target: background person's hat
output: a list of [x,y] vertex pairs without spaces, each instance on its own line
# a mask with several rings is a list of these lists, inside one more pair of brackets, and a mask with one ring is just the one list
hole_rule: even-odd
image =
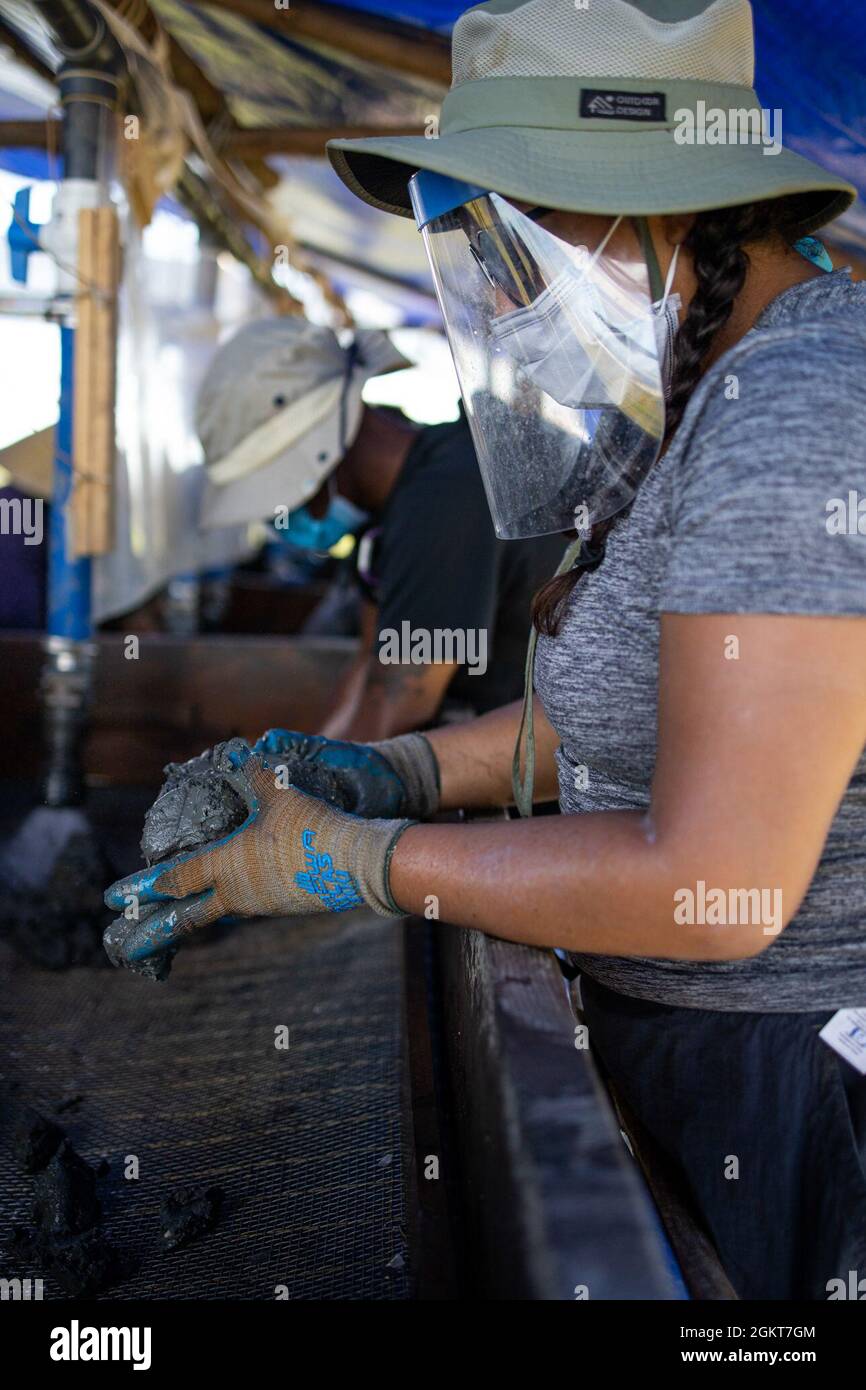
[[678,143],[674,132],[684,124],[676,112],[725,111],[760,110],[753,84],[754,48],[751,7],[747,0],[593,0],[581,7],[571,0],[491,0],[466,11],[455,24],[452,46],[453,84],[442,106],[438,137],[382,137],[328,142],[328,153],[336,171],[351,190],[374,207],[411,216],[407,182],[416,170],[431,170],[530,204],[588,213],[642,215],[697,211],[795,194],[814,193],[813,206],[789,229],[793,240],[844,212],[857,194],[848,183],[789,150],[770,150],[758,143]]
[[0,450],[0,486],[12,485],[25,494],[37,498],[50,499],[52,494],[55,447],[55,427],[52,426],[26,436]]
[[413,365],[398,351],[385,333],[374,330],[358,330],[350,347],[343,347],[333,331],[300,317],[289,316],[257,321],[243,328],[219,349],[206,374],[196,405],[196,425],[205,456],[207,479],[201,523],[208,528],[273,518],[278,506],[293,510],[313,497],[356,436],[362,418],[362,387],[370,378]]

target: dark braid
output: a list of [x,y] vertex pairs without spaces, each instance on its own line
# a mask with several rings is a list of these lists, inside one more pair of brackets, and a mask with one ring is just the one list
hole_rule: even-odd
[[[730,317],[737,296],[742,290],[750,260],[744,246],[785,231],[807,217],[812,208],[811,195],[799,195],[784,199],[777,199],[698,213],[683,246],[691,252],[697,287],[676,337],[670,392],[666,407],[666,427],[664,447],[668,446],[682,419],[686,406],[706,367],[706,360],[716,337]],[[532,622],[540,634],[556,636],[568,598],[584,571],[579,567],[546,582],[533,597]],[[618,518],[614,517],[593,527],[589,543],[594,549],[601,546]]]

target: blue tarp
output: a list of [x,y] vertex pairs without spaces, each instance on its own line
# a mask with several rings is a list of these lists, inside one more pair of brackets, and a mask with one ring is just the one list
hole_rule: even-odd
[[755,0],[757,90],[763,107],[782,110],[782,143],[854,183],[862,199],[866,198],[866,5],[863,0],[841,0],[829,5],[816,5],[813,0]]
[[426,28],[449,33],[458,16],[470,6],[460,0],[408,0],[395,4],[381,0],[337,0],[343,7],[377,15],[385,18],[417,24]]

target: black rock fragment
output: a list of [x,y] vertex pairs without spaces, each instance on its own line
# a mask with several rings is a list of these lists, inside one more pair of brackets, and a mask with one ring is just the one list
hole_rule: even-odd
[[8,1252],[23,1261],[33,1261],[44,1274],[53,1278],[73,1297],[91,1296],[117,1281],[124,1273],[119,1253],[103,1234],[101,1227],[101,1206],[96,1189],[96,1173],[78,1154],[67,1139],[63,1138],[60,1146],[34,1179],[33,1228],[15,1227]]
[[71,1297],[90,1297],[119,1281],[126,1273],[120,1255],[97,1227],[75,1235],[46,1235],[42,1232],[17,1227],[8,1246],[10,1254],[24,1262],[34,1262],[45,1275],[56,1280]]
[[164,1251],[176,1249],[191,1242],[212,1228],[217,1223],[224,1195],[219,1187],[199,1188],[184,1186],[175,1189],[166,1196],[160,1205],[161,1241]]
[[56,1124],[25,1103],[10,1099],[0,1101],[0,1130],[17,1163],[28,1173],[37,1173],[46,1166],[65,1139],[64,1131]]
[[58,1114],[64,1113],[70,1111],[76,1111],[84,1101],[85,1097],[81,1094],[73,1094],[67,1096],[55,1105],[54,1112]]
[[36,1226],[46,1235],[63,1235],[78,1234],[90,1229],[98,1223],[101,1217],[101,1207],[96,1190],[96,1173],[77,1153],[68,1140],[64,1140],[56,1154],[34,1180],[34,1202],[33,1215]]

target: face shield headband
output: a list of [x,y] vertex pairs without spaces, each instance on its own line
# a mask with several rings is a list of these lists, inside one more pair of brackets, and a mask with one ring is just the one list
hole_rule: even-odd
[[628,506],[658,454],[664,434],[663,365],[676,321],[673,303],[664,296],[648,230],[638,222],[638,240],[621,218],[612,219],[594,246],[572,245],[540,225],[548,209],[521,211],[495,193],[422,171],[409,184],[416,219],[423,237],[497,535],[507,539],[576,529],[582,533]]

